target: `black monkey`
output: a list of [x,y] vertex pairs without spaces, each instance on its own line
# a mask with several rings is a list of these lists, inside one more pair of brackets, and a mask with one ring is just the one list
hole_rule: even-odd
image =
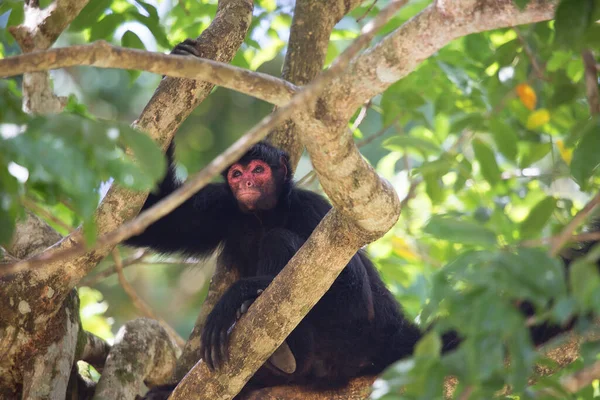
[[[236,315],[263,291],[306,240],[332,206],[320,195],[294,187],[291,168],[286,153],[262,141],[253,146],[242,158],[223,173],[226,182],[210,184],[172,212],[148,227],[144,233],[128,240],[128,245],[149,246],[161,252],[182,252],[199,256],[208,255],[222,244],[221,257],[226,265],[239,269],[241,277],[222,297],[208,317],[202,336],[204,362],[211,368],[219,367],[226,354],[226,332],[236,320]],[[419,329],[403,317],[398,305],[381,280],[374,266],[363,252],[359,251],[344,269],[329,290],[285,341],[295,357],[296,369],[287,373],[273,368],[262,368],[252,383],[271,386],[290,382],[320,386],[341,384],[355,376],[378,373],[394,361],[411,354],[414,346],[421,336]],[[143,208],[147,209],[178,187],[172,166],[155,194],[151,194]],[[172,147],[167,154],[172,161]]]

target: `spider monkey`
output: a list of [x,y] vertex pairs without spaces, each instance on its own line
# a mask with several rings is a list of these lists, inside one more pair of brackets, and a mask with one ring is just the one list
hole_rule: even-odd
[[[207,318],[202,336],[201,356],[210,368],[218,368],[227,355],[226,333],[240,314],[269,284],[307,239],[331,207],[323,197],[315,193],[294,187],[287,153],[261,141],[252,147],[243,157],[224,172],[225,183],[211,183],[169,214],[148,227],[142,234],[128,240],[128,245],[149,246],[161,252],[182,252],[198,256],[207,256],[222,244],[220,256],[225,265],[238,268],[241,278],[226,291]],[[359,251],[350,261],[327,292],[286,340],[295,361],[295,368],[281,368],[275,363],[260,371],[253,383],[267,386],[292,382],[315,385],[334,385],[360,375],[379,372],[394,361],[411,354],[414,346],[421,336],[420,329],[403,317],[398,305],[381,280],[375,268],[363,251]],[[156,193],[149,196],[143,208],[149,208],[178,187],[172,165]],[[167,154],[172,161],[172,146]]]

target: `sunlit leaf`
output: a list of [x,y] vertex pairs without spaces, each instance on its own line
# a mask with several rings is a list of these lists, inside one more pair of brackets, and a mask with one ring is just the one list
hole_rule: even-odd
[[473,141],[473,147],[477,161],[478,161],[481,169],[481,172],[485,179],[493,186],[500,182],[501,172],[496,161],[495,156],[493,152],[482,140],[477,139]]
[[521,223],[521,227],[520,229],[522,238],[530,238],[540,234],[541,230],[546,224],[552,215],[556,207],[557,200],[554,198],[549,196],[537,203],[532,209],[525,220]]
[[534,130],[544,125],[549,122],[550,118],[550,113],[545,109],[540,109],[531,113],[527,120],[526,125],[527,129]]
[[440,239],[452,241],[454,243],[476,244],[485,245],[492,245],[496,243],[496,235],[488,229],[476,223],[464,220],[443,216],[433,216],[424,229],[424,232],[432,235]]

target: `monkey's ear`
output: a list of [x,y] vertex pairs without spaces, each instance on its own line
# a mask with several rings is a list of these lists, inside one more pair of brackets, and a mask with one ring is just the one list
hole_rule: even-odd
[[282,156],[280,158],[280,166],[282,169],[284,173],[284,179],[287,179],[288,177],[288,172],[287,161],[286,157]]

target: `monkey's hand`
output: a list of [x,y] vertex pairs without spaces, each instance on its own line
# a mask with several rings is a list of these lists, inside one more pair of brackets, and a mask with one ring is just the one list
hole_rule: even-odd
[[249,307],[265,288],[269,284],[271,279],[251,278],[247,280],[241,280],[235,283],[222,297],[217,303],[207,318],[202,334],[200,354],[207,365],[211,370],[220,367],[228,358],[229,333],[230,329],[241,316],[247,311]]
[[196,48],[197,41],[194,39],[187,39],[175,46],[171,53],[175,55],[184,55],[186,56],[191,55],[197,57],[201,57],[201,55]]

